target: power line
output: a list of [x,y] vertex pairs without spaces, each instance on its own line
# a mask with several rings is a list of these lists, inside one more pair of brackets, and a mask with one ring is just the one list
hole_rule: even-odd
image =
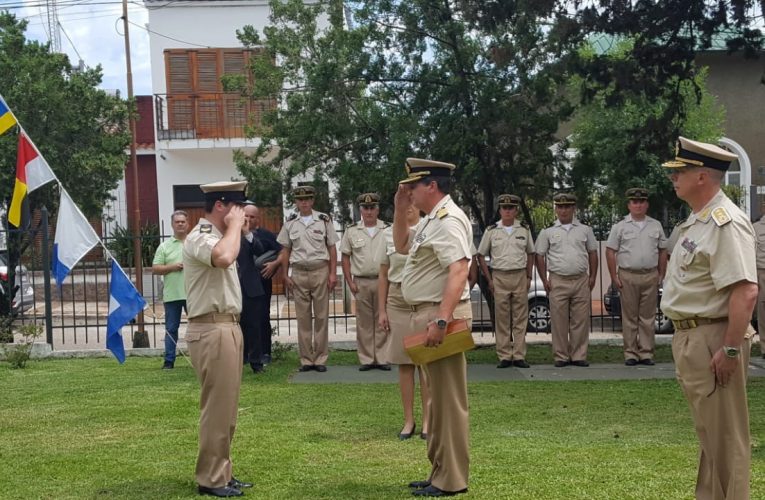
[[157,32],[145,27],[135,23],[129,20],[128,23],[138,28],[146,31],[157,36],[175,41],[181,43],[193,46],[204,48],[213,48],[208,45],[203,45],[192,42],[190,42],[176,38]]
[[85,60],[83,58],[77,49],[66,31],[61,23],[59,21],[58,25],[64,35],[77,55],[78,59],[81,61]]

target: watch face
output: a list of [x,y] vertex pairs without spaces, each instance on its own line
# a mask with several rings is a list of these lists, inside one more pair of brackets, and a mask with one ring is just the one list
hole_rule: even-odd
[[438,319],[436,323],[438,327],[438,328],[442,329],[446,328],[447,324],[447,323],[445,320],[441,319],[439,321]]

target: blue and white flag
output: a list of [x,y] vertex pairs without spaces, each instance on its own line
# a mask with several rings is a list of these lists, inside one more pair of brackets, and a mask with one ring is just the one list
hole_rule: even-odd
[[53,251],[52,269],[59,288],[72,269],[100,240],[91,225],[79,210],[65,190],[61,187],[61,195]]
[[136,315],[146,307],[146,302],[122,269],[116,260],[112,260],[110,289],[109,312],[107,322],[107,331],[106,346],[122,364],[125,359],[125,354],[122,336],[120,332],[122,327],[136,317]]

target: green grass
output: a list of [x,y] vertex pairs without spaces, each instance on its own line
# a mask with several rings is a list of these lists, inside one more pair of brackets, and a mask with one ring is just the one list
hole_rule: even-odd
[[[25,370],[11,370],[6,363],[0,364],[0,479],[0,498],[195,498],[194,469],[197,447],[198,385],[191,367],[180,358],[174,371],[162,371],[160,359],[130,358],[121,366],[111,359],[32,361]],[[688,408],[674,380],[607,382],[530,382],[474,383],[469,386],[471,410],[471,477],[469,498],[568,499],[691,499],[696,473],[697,443]],[[248,498],[303,499],[411,498],[405,483],[425,477],[429,471],[424,440],[397,441],[401,420],[397,385],[389,384],[304,385],[287,382],[298,365],[294,352],[256,378],[250,371],[243,375],[239,421],[233,448],[235,471],[242,478],[256,482],[256,488],[247,491]],[[765,498],[765,452],[760,446],[765,434],[761,422],[765,421],[765,379],[752,379],[749,386],[753,444],[752,498]],[[592,361],[621,360],[619,349],[596,346],[590,357]],[[332,352],[330,364],[356,364],[354,352]],[[493,349],[479,349],[469,354],[473,362],[495,362]],[[531,346],[528,359],[541,362],[546,348]]]

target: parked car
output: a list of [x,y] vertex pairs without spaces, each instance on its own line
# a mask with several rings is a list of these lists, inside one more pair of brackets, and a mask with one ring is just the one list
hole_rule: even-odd
[[[550,310],[549,301],[544,286],[535,269],[533,277],[528,294],[528,298],[529,314],[528,318],[527,331],[532,332],[542,332],[549,333],[551,325],[550,318]],[[491,326],[491,317],[489,308],[486,302],[483,298],[479,287],[476,286],[471,290],[470,295],[473,317],[473,324],[476,329]]]
[[[26,267],[22,265],[16,267],[15,280],[15,286],[17,290],[11,306],[11,312],[14,316],[31,308],[34,303],[34,291],[29,280]],[[0,251],[0,281],[6,282],[0,288],[0,300],[6,303],[8,300],[5,295],[6,285],[8,278],[8,256],[7,251]]]
[[[617,317],[621,317],[621,309],[620,294],[618,289],[611,283],[603,297],[603,304],[606,311],[610,316]],[[657,308],[655,320],[655,332],[658,334],[672,334],[674,330],[671,320],[662,312],[660,308]],[[659,288],[658,297],[660,303],[663,288]]]

